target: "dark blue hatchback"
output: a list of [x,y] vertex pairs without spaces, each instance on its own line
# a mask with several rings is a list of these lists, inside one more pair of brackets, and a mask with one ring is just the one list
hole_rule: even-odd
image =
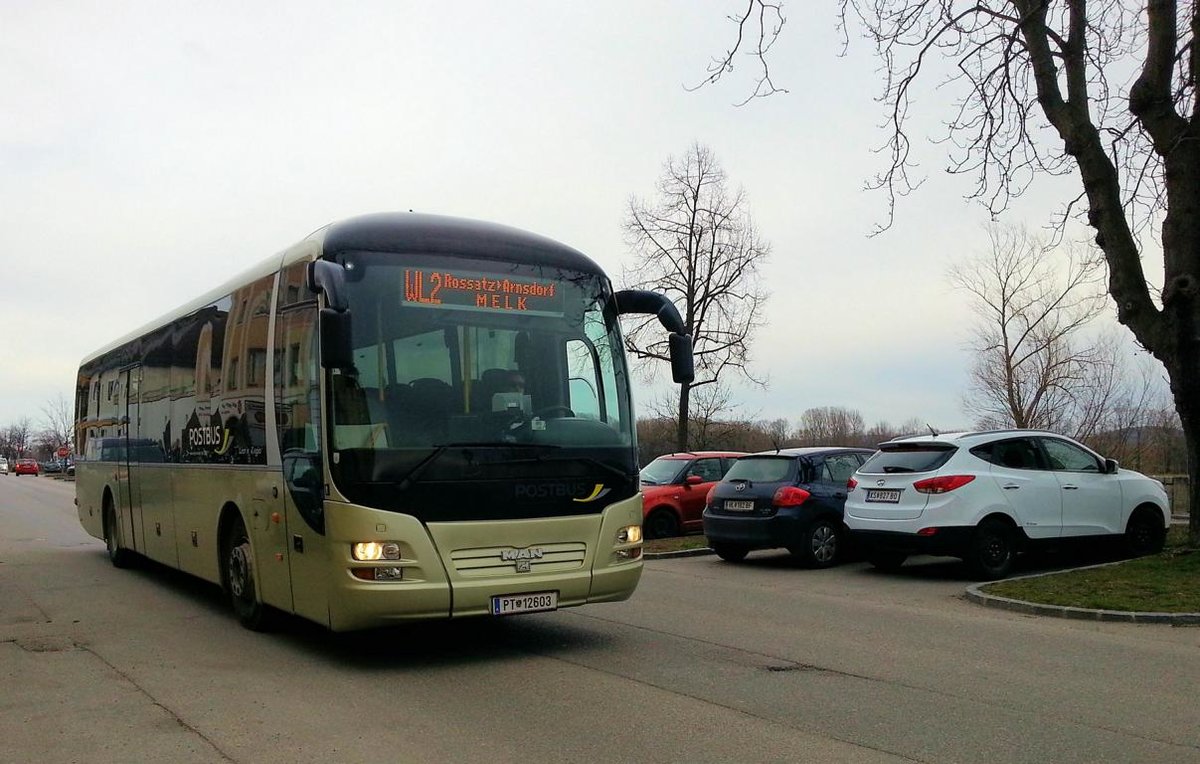
[[708,495],[703,515],[703,529],[710,545],[721,559],[740,562],[753,549],[785,548],[808,567],[828,567],[839,562],[843,555],[847,535],[842,520],[848,479],[873,454],[873,450],[843,447],[808,447],[766,452],[741,457]]

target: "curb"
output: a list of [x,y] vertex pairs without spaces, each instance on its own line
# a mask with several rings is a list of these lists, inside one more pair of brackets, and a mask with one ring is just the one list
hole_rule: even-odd
[[701,556],[715,554],[711,548],[701,548],[675,551],[669,552],[643,552],[643,558],[648,559],[664,559]]
[[[1180,613],[1103,610],[1035,603],[985,593],[980,588],[998,582],[982,582],[966,587],[966,599],[979,605],[1031,615],[1049,616],[1077,620],[1102,621],[1110,622],[1168,624],[1176,626],[1200,626],[1200,613]],[[1017,580],[1042,577],[1067,572],[1059,570],[1011,578],[1005,580]],[[1074,568],[1069,570],[1084,570],[1112,566],[1120,563],[1113,562]]]

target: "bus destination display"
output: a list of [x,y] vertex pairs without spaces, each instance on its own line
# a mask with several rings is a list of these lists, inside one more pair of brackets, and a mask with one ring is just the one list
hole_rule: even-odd
[[563,316],[563,298],[561,286],[554,281],[522,278],[512,278],[480,273],[451,271],[432,268],[405,268],[403,304],[409,306],[494,312],[518,312],[536,315]]

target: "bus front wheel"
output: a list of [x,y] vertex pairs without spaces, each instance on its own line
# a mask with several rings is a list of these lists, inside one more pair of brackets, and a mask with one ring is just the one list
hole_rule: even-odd
[[267,631],[272,624],[271,613],[268,607],[258,599],[252,550],[243,521],[237,516],[228,528],[223,546],[223,566],[225,587],[229,595],[232,607],[240,623],[247,628],[256,631]]

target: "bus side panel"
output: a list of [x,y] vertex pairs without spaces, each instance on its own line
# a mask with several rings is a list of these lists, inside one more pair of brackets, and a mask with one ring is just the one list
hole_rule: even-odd
[[98,539],[103,539],[102,501],[107,478],[111,475],[113,466],[94,462],[80,461],[76,465],[76,478],[75,482],[77,509],[81,525],[88,534]]
[[142,517],[145,548],[142,552],[149,558],[172,567],[178,567],[179,563],[177,548],[172,490],[171,468],[167,464],[149,466],[144,464],[138,470],[139,485],[142,502]]
[[216,529],[220,510],[231,494],[235,475],[221,473],[225,470],[190,466],[175,470],[172,482],[175,516],[175,535],[180,569],[214,583],[220,583]]
[[[261,601],[286,612],[294,612],[289,555],[289,538],[283,497],[286,489],[280,472],[277,468],[256,473],[252,502],[247,520],[256,562],[257,579]],[[326,619],[322,616],[321,623],[326,623]]]
[[214,583],[220,583],[220,569],[218,527],[221,510],[228,504],[238,508],[246,524],[248,533],[252,533],[254,504],[252,500],[256,481],[261,474],[260,470],[223,466],[191,466],[176,470],[174,481],[176,536],[180,569]]
[[[329,626],[334,632],[385,625],[411,619],[444,618],[450,615],[451,593],[440,556],[424,526],[413,517],[327,500],[325,504],[326,534],[322,539],[323,569],[314,568],[314,575],[322,575],[328,590]],[[363,563],[352,560],[351,548],[355,542],[392,541],[399,544],[401,560],[376,563]],[[397,581],[365,581],[353,576],[351,568],[400,567],[404,577]],[[294,586],[298,591],[309,582],[297,577],[293,566]]]

